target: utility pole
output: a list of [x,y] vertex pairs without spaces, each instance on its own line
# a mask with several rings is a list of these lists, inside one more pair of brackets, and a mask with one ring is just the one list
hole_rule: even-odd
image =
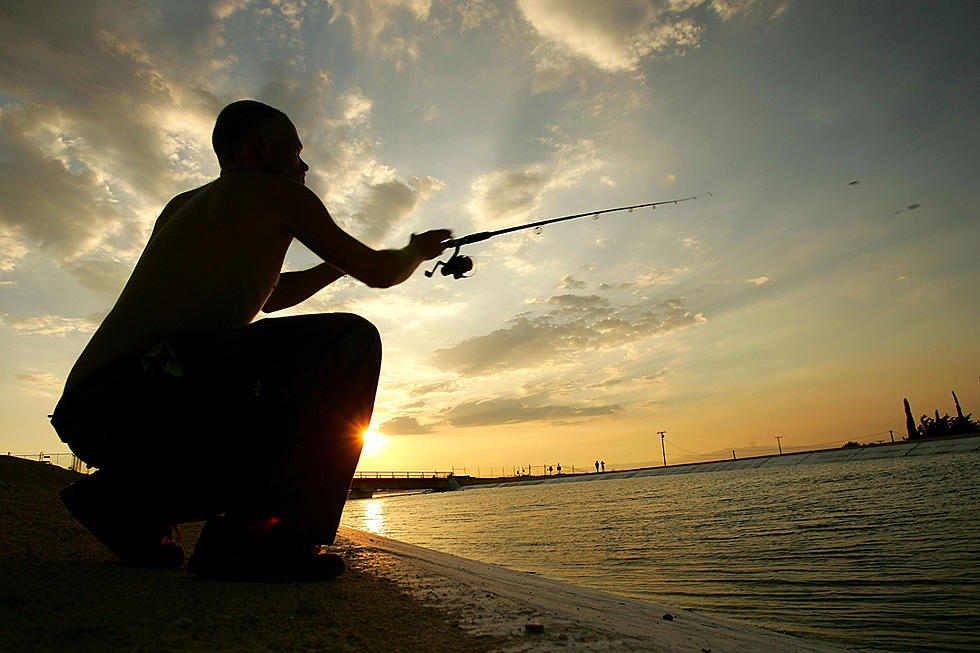
[[666,431],[662,430],[657,432],[661,436],[662,450],[664,467],[667,467],[665,452],[664,438],[665,438]]
[[781,438],[784,436],[775,436],[777,440],[777,444],[779,452],[779,455],[782,455],[781,446]]

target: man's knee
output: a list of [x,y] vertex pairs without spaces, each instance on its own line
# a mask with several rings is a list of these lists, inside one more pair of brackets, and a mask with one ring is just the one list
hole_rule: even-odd
[[331,316],[343,321],[346,323],[348,329],[349,337],[363,343],[366,348],[381,350],[381,336],[376,326],[365,318],[356,314],[346,313],[336,313]]

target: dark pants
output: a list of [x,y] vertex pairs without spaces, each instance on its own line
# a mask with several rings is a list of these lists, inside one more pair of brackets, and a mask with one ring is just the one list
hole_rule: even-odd
[[121,504],[169,523],[206,519],[223,511],[247,520],[277,518],[284,529],[315,543],[332,543],[372,413],[381,362],[381,342],[375,326],[352,314],[324,314],[261,320],[227,333],[169,340],[146,352],[117,360],[69,389],[57,406],[51,421],[61,437],[82,460],[91,465]]

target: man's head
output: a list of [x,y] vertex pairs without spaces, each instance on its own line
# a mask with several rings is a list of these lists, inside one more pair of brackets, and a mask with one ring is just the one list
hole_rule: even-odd
[[218,115],[212,136],[212,144],[223,172],[242,171],[261,172],[286,175],[302,183],[309,168],[300,157],[302,146],[294,126],[285,113],[268,105],[252,100],[242,100],[227,105]]

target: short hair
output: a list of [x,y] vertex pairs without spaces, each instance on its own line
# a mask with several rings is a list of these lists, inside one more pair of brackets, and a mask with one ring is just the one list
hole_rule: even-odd
[[263,130],[271,125],[289,120],[285,113],[261,102],[253,100],[239,100],[224,107],[218,115],[212,135],[212,144],[221,167],[239,160],[248,136],[253,130]]

